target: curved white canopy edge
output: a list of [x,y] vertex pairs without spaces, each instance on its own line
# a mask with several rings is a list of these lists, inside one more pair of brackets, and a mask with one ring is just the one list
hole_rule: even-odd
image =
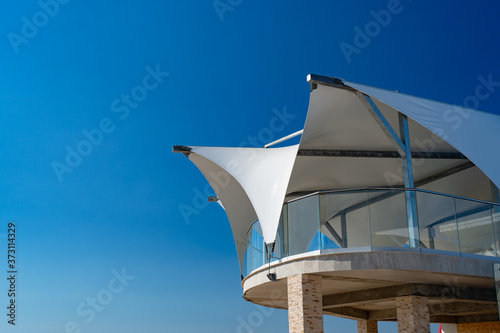
[[[237,148],[215,147],[191,147],[191,155],[198,154],[215,163],[234,178],[243,188],[251,203],[260,222],[265,242],[269,244],[274,242],[284,199],[295,159],[297,155],[298,145],[281,148]],[[223,193],[230,190],[223,179],[219,179],[215,184],[218,189],[217,194],[223,197]],[[228,208],[228,203],[222,200],[224,207]],[[212,179],[218,179],[216,175]]]
[[243,268],[246,248],[247,246],[246,232],[257,218],[255,211],[247,195],[242,187],[233,177],[217,164],[202,156],[197,154],[190,154],[189,158],[198,168],[203,174],[218,196],[228,217],[231,227],[241,269]]

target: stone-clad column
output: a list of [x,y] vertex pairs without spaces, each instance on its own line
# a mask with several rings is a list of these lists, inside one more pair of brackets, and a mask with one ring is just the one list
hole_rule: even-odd
[[311,275],[306,275],[299,274],[287,278],[288,288],[288,303],[289,333],[323,333],[322,294],[322,287],[321,276]]
[[378,333],[378,322],[374,320],[358,320],[357,323],[357,333]]
[[399,333],[430,333],[430,319],[427,299],[423,297],[414,296],[396,297],[397,312],[398,330]]

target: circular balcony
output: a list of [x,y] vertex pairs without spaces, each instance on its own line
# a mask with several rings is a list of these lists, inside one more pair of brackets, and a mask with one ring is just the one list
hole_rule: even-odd
[[[494,260],[500,256],[500,204],[418,189],[388,188],[358,188],[341,190],[320,191],[295,198],[286,202],[283,207],[275,244],[271,257],[267,253],[260,224],[257,219],[247,231],[247,246],[244,262],[243,273],[245,277],[254,271],[273,261],[284,261],[302,257],[353,252],[376,252],[384,251],[415,252]],[[414,216],[408,216],[407,211],[413,211],[407,207],[409,195],[415,202]]]

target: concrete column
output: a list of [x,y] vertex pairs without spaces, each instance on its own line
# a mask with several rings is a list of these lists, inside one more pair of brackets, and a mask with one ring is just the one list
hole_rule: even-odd
[[306,275],[299,274],[287,278],[288,288],[288,306],[289,328],[289,333],[323,333],[322,294],[322,285],[321,276],[311,275]]
[[378,333],[378,325],[377,321],[373,320],[358,320],[357,323],[357,328],[358,328],[357,332],[360,333]]
[[429,311],[426,298],[414,296],[396,297],[397,312],[398,330],[399,333],[430,333],[430,320]]
[[489,322],[469,323],[457,324],[457,333],[500,333],[500,323],[499,321],[495,321],[493,322]]

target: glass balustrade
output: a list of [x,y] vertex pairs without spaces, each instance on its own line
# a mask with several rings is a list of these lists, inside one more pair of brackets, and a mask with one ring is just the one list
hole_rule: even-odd
[[[280,259],[313,251],[324,253],[391,250],[429,252],[467,256],[500,257],[500,205],[493,203],[422,190],[387,189],[373,188],[317,192],[285,203],[282,211],[271,261]],[[243,275],[247,275],[252,271],[268,263],[268,257],[259,221],[255,221],[247,232],[247,245]],[[418,247],[410,248],[408,221],[406,210],[405,191],[415,191],[419,232]]]

